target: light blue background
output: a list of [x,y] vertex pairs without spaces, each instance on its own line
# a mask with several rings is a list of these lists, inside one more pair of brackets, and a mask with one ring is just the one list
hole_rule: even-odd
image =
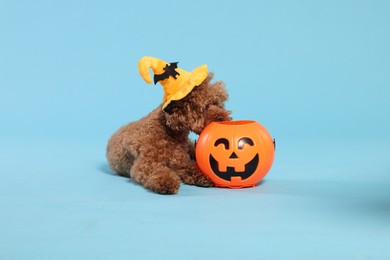
[[[80,1],[0,1],[0,259],[293,259],[389,259],[390,229],[390,115],[390,1]],[[254,119],[263,124],[278,141],[274,166],[263,182],[257,188],[236,190],[182,186],[177,196],[154,195],[124,178],[113,175],[105,161],[105,145],[110,135],[122,125],[144,116],[161,102],[163,94],[161,86],[146,85],[138,74],[137,62],[144,54],[170,61],[179,61],[181,68],[190,71],[205,62],[215,74],[215,79],[225,81],[230,97],[227,108],[232,110],[234,119]]]

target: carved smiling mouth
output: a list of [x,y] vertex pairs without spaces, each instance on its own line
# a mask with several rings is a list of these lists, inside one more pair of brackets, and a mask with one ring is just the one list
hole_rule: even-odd
[[231,181],[232,176],[233,177],[241,177],[241,180],[244,180],[248,178],[254,173],[258,166],[259,162],[259,156],[257,153],[251,161],[246,164],[245,165],[245,171],[241,172],[237,172],[234,167],[230,167],[228,166],[226,171],[224,172],[220,171],[218,165],[218,163],[212,155],[210,154],[209,160],[211,168],[216,175],[222,179],[229,181]]

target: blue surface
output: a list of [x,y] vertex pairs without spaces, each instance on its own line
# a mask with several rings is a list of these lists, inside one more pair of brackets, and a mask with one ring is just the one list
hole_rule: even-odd
[[[46,1],[8,1],[0,4],[0,259],[293,259],[390,259],[390,122],[389,118],[390,70],[390,5],[388,1],[257,1],[190,2],[170,1],[124,2],[97,3],[93,1],[50,2]],[[124,178],[116,176],[109,170],[105,157],[105,145],[110,135],[122,125],[145,115],[161,102],[163,94],[161,86],[146,85],[137,73],[137,60],[144,55],[152,55],[168,61],[179,61],[182,68],[188,71],[206,62],[217,78],[225,81],[230,95],[227,107],[232,110],[234,119],[253,119],[262,123],[277,140],[275,163],[263,182],[255,188],[237,190],[197,187],[182,185],[179,194],[171,196],[156,195]]]

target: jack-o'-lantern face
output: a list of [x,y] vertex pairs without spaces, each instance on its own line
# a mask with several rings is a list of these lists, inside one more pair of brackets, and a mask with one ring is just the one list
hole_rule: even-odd
[[213,180],[216,186],[223,187],[237,188],[255,186],[266,174],[272,165],[274,154],[274,147],[273,140],[265,128],[255,121],[246,121],[214,122],[205,128],[199,137],[196,147],[196,158],[200,169]]
[[225,180],[230,181],[232,177],[241,177],[241,180],[247,179],[249,177],[254,173],[258,166],[259,162],[259,155],[252,139],[248,137],[241,137],[236,144],[236,142],[230,143],[229,139],[223,138],[218,138],[214,143],[214,147],[210,148],[212,149],[209,158],[210,165],[214,173],[219,177]]

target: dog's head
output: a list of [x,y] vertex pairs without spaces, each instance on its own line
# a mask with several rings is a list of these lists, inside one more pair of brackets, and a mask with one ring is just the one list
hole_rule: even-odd
[[214,83],[210,83],[213,77],[213,73],[209,73],[208,77],[202,82],[202,84],[194,88],[187,96],[180,100],[173,101],[164,109],[164,113],[166,120],[166,125],[174,131],[191,131],[198,134],[210,123],[216,121],[228,121],[232,119],[229,116],[231,112],[224,109],[224,102],[228,100],[228,95],[222,81],[218,81]]

